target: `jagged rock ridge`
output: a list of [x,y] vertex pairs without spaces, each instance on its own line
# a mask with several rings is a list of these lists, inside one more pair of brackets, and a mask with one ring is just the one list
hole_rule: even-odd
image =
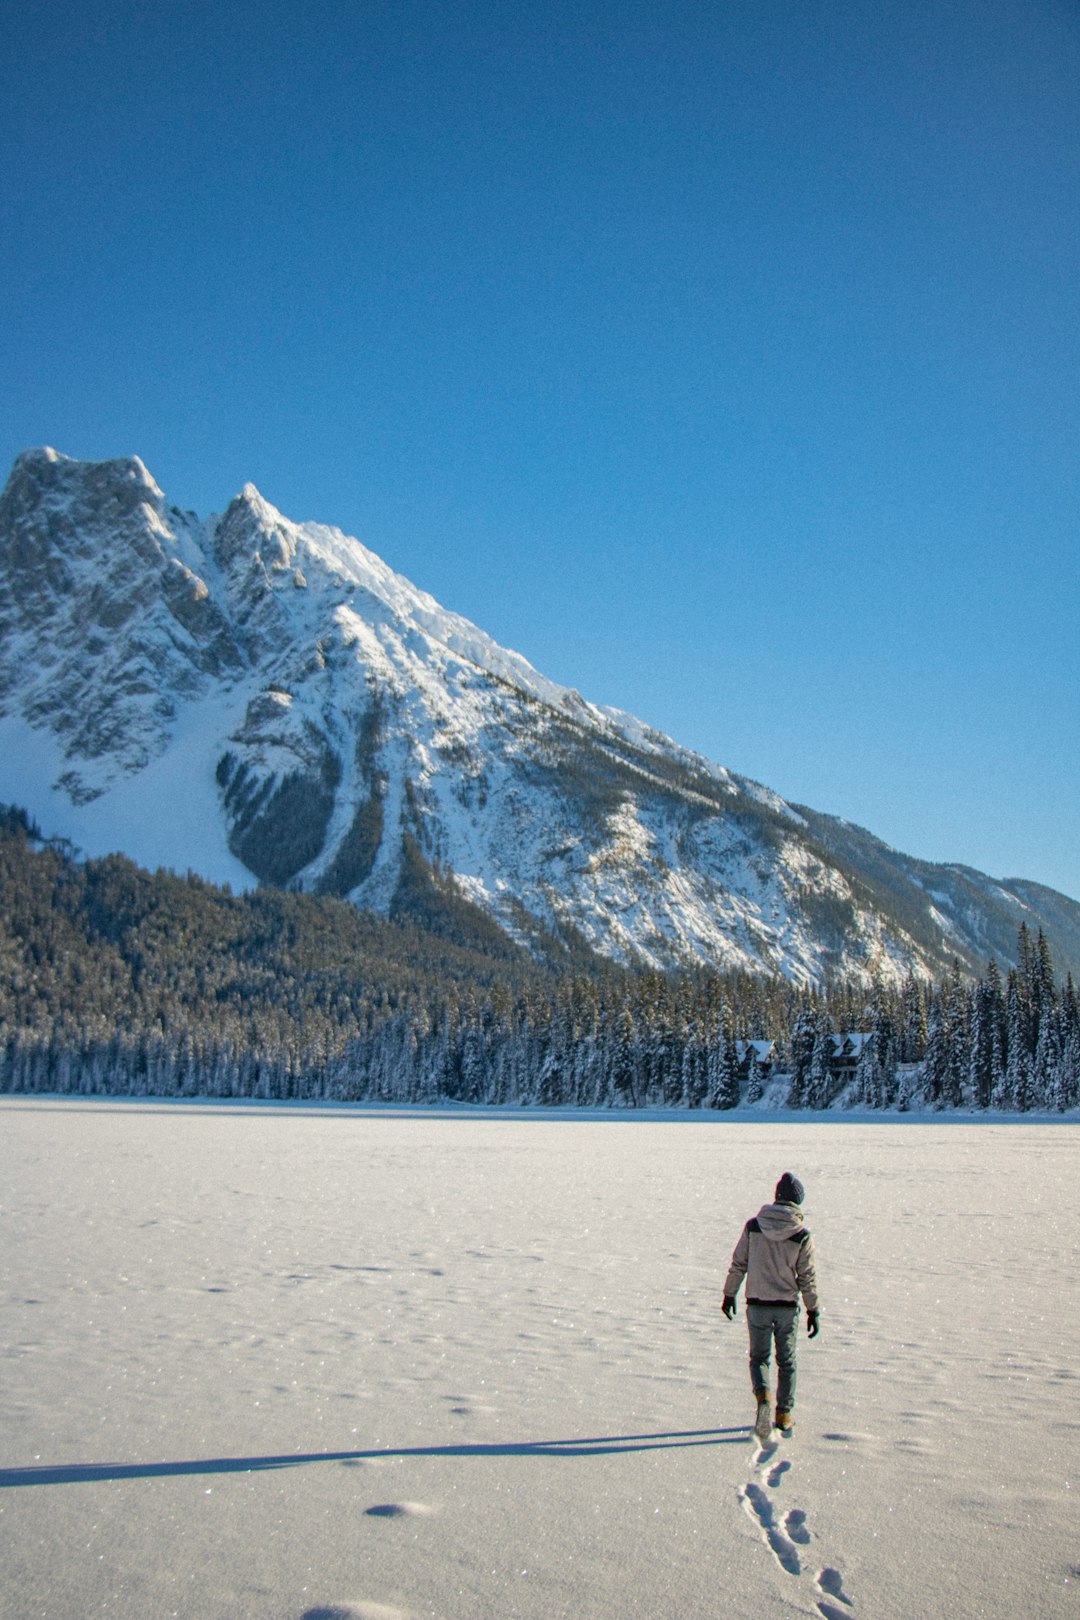
[[432,871],[519,940],[579,939],[601,954],[665,967],[696,962],[777,972],[805,982],[831,975],[938,971],[955,956],[976,967],[991,953],[1008,960],[1019,920],[1045,926],[1059,963],[1080,961],[1080,905],[1037,886],[911,860],[844,822],[787,804],[766,789],[692,753],[622,712],[588,703],[410,584],[357,541],[326,525],[290,523],[248,484],[222,515],[203,521],[170,505],[139,459],[84,464],[41,449],[18,457],[0,505],[0,794],[95,855],[117,847],[145,864],[192,868],[208,877],[331,892],[388,913]]

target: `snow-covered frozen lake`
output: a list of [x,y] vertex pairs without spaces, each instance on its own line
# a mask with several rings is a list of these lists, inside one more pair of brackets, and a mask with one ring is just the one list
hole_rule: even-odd
[[[804,1614],[824,1620],[1045,1620],[1080,1615],[1080,1135],[1076,1124],[601,1118],[4,1098],[0,1105],[4,1353],[0,1406],[0,1613],[13,1619],[392,1620],[750,1620]],[[789,1167],[805,1181],[823,1300],[822,1335],[800,1344],[800,1393],[794,1438],[761,1451],[752,1440],[744,1321],[720,1316],[720,1287],[738,1231]]]

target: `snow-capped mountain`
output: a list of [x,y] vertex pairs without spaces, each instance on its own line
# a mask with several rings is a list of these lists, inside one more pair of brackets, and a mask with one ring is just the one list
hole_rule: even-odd
[[170,505],[139,459],[83,464],[42,449],[19,456],[0,502],[0,795],[92,855],[119,849],[144,865],[191,869],[214,881],[289,886],[346,896],[356,904],[387,912],[432,868],[518,940],[569,936],[619,960],[761,968],[807,982],[833,973],[896,974],[1011,955],[1018,921],[1044,926],[1060,963],[1080,961],[1080,906],[1046,889],[907,859],[851,825],[800,808],[685,749],[624,713],[597,705],[546,679],[524,660],[396,574],[359,542],[328,526],[288,521],[247,484],[222,515],[203,521]]

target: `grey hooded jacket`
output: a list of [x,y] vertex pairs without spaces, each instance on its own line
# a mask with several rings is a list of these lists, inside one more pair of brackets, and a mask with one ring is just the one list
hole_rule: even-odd
[[818,1308],[812,1236],[804,1227],[803,1210],[794,1204],[774,1203],[763,1206],[758,1215],[747,1222],[736,1245],[724,1288],[725,1296],[735,1298],[745,1276],[747,1285],[747,1304],[796,1304],[800,1293],[808,1311]]

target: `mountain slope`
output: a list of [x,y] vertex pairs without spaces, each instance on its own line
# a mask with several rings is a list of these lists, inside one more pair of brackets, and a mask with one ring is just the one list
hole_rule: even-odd
[[788,805],[765,789],[704,760],[621,712],[589,704],[400,577],[357,541],[323,525],[290,523],[248,484],[221,516],[202,521],[171,506],[139,460],[81,464],[44,449],[20,456],[0,501],[0,793],[93,855],[117,848],[145,864],[192,869],[212,879],[330,892],[386,914],[421,905],[435,874],[524,944],[559,936],[621,960],[762,968],[806,982],[832,975],[937,971],[955,955],[974,966],[990,951],[1007,959],[1020,919],[1045,927],[1060,963],[1080,960],[1080,906],[1030,883],[997,884],[965,869],[914,862],[845,823]]

